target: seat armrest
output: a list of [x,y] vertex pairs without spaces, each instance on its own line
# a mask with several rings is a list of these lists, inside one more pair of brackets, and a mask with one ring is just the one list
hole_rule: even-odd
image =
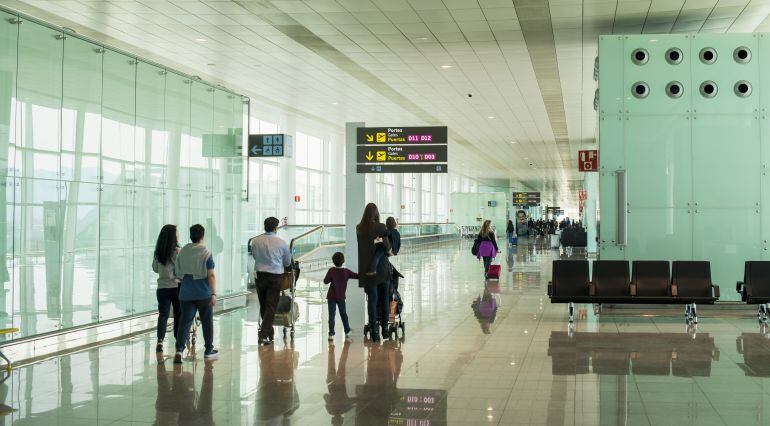
[[738,281],[736,284],[736,292],[741,293],[742,289],[742,287],[744,284],[744,282]]
[[548,296],[553,296],[553,286],[552,282],[548,282],[547,293]]
[[637,293],[637,291],[636,284],[632,282],[631,284],[630,282],[630,294],[632,297],[636,297]]
[[720,298],[720,290],[718,285],[712,285],[713,289],[713,293],[715,298],[718,299]]
[[742,296],[745,298],[754,296],[753,295],[753,290],[751,286],[752,285],[744,284],[743,289]]
[[676,283],[672,283],[671,286],[671,296],[676,297],[678,296],[678,289]]

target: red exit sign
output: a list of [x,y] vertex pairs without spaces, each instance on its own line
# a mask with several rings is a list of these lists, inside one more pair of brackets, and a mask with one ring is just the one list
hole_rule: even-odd
[[584,172],[594,172],[598,171],[598,150],[579,150],[579,171]]

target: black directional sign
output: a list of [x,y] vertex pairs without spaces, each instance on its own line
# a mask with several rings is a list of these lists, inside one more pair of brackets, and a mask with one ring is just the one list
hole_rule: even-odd
[[417,145],[413,146],[395,145],[384,145],[380,146],[357,146],[357,161],[360,163],[396,163],[413,162],[418,163],[447,162],[447,145]]
[[291,158],[293,154],[293,140],[291,135],[279,134],[259,134],[255,135],[249,135],[248,144],[248,157],[278,157]]
[[446,126],[435,126],[433,127],[366,127],[357,129],[357,143],[362,145],[371,144],[448,144],[448,132]]
[[448,173],[448,168],[446,164],[373,164],[369,165],[365,164],[357,164],[357,173]]
[[447,149],[448,135],[447,126],[438,127],[366,127],[357,129],[357,173],[446,173],[447,169],[448,154]]
[[520,206],[539,206],[541,201],[540,198],[540,192],[514,192],[512,195],[513,205]]

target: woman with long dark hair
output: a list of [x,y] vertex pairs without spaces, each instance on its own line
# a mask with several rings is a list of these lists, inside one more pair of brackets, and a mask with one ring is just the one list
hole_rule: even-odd
[[176,276],[175,271],[176,258],[179,250],[177,229],[175,225],[168,224],[163,226],[157,239],[152,266],[154,272],[158,274],[156,295],[158,303],[157,341],[156,352],[163,353],[163,344],[166,333],[170,307],[173,307],[173,324],[174,336],[177,336],[181,313],[181,308],[179,300],[179,280]]
[[361,274],[360,271],[366,271],[372,264],[377,249],[376,242],[380,240],[385,253],[391,252],[391,244],[387,235],[387,228],[380,220],[379,210],[374,203],[368,203],[364,210],[361,221],[356,227],[358,251],[359,287],[363,288],[367,295],[367,308],[371,337],[374,342],[379,342],[377,312],[379,308],[381,321],[380,325],[383,338],[390,338],[387,329],[388,307],[388,290],[391,265],[385,256],[379,263],[377,269],[373,274]]

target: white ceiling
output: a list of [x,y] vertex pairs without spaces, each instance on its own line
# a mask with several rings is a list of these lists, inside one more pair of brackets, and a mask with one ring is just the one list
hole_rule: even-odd
[[614,33],[717,32],[749,32],[770,29],[770,0],[549,0],[518,0],[254,0],[228,1],[164,0],[0,0],[3,4],[187,72],[217,82],[285,112],[340,128],[347,121],[364,121],[371,125],[446,124],[450,129],[450,168],[474,177],[510,180],[552,194],[553,200],[575,205],[576,189],[582,178],[576,170],[576,150],[592,146],[596,133],[593,69],[598,35]]

